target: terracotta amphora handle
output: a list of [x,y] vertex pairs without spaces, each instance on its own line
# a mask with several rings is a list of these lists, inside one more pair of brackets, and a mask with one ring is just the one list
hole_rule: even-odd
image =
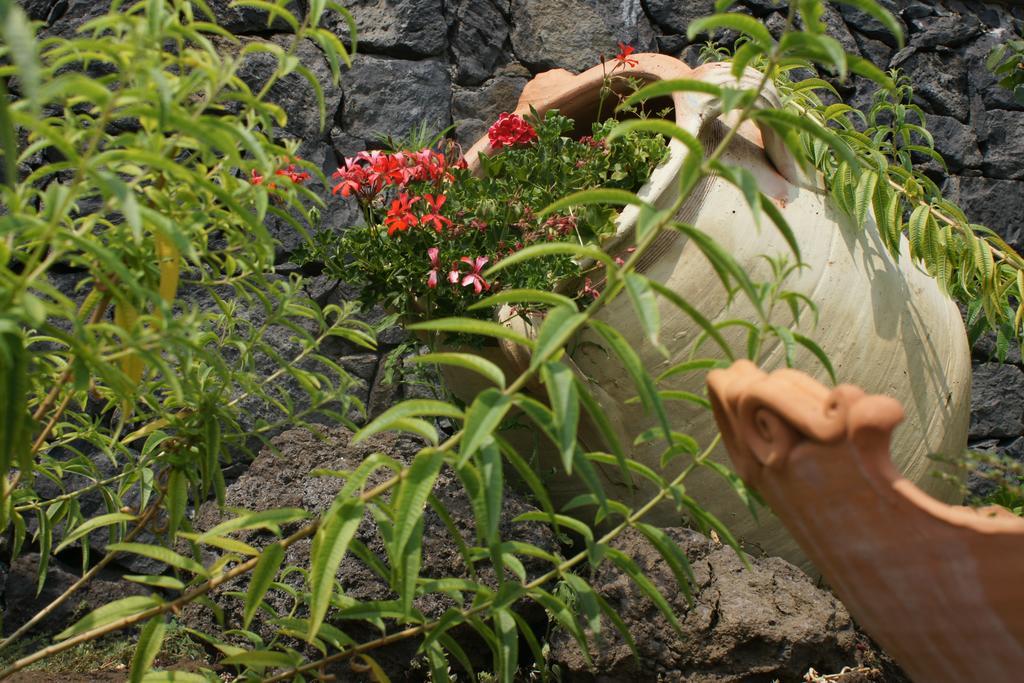
[[[766,156],[781,176],[794,185],[806,185],[808,181],[805,173],[775,129],[761,121],[755,121],[761,135]],[[706,93],[686,92],[682,99],[681,125],[697,138],[704,127],[722,115],[721,99]],[[732,64],[728,62],[715,62],[703,65],[694,70],[692,78],[716,85],[748,89],[757,88],[765,74],[751,68],[746,69],[738,80],[732,72]],[[781,109],[781,99],[771,81],[765,83],[754,106],[763,109]]]

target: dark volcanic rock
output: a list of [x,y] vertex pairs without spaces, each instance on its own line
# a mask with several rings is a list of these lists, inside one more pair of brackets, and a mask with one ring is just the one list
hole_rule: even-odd
[[[10,634],[63,593],[81,577],[52,558],[47,568],[45,584],[37,597],[38,570],[40,557],[38,553],[28,553],[16,558],[10,566],[6,580],[6,607],[3,620],[3,634]],[[48,634],[65,627],[92,610],[115,600],[134,595],[147,595],[151,590],[140,585],[122,580],[112,573],[101,573],[34,627],[31,632],[37,635]]]
[[48,22],[38,32],[38,38],[57,36],[64,38],[71,38],[75,36],[79,27],[87,21],[98,17],[106,13],[111,5],[110,0],[36,0],[26,6],[26,11],[30,18]]
[[969,434],[970,439],[982,439],[1016,437],[1024,433],[1024,373],[1017,366],[994,363],[982,363],[974,366],[972,378],[972,407]]
[[450,47],[454,60],[456,83],[474,85],[482,83],[493,75],[498,64],[507,59],[506,48],[510,49],[509,41],[508,0],[460,0],[446,4],[451,28]]
[[516,58],[536,72],[553,68],[564,68],[577,72],[598,64],[602,55],[610,59],[618,52],[617,41],[631,45],[639,51],[651,51],[655,49],[654,33],[640,5],[640,0],[563,0],[557,3],[546,0],[513,0],[511,8],[512,24],[511,40]]
[[938,17],[931,16],[911,21],[912,33],[909,43],[917,48],[933,48],[938,46],[955,47],[965,44],[980,34],[981,30],[981,23],[976,17],[969,15],[952,14]]
[[[251,34],[265,34],[272,31],[277,32],[290,32],[289,26],[281,17],[276,17],[268,24],[268,12],[259,9],[235,4],[230,0],[206,0],[215,17],[216,23],[236,35]],[[287,9],[300,19],[304,17],[305,4],[294,0],[287,5]],[[201,15],[197,7],[196,16]]]
[[841,13],[834,5],[825,4],[823,17],[827,34],[837,39],[846,51],[855,55],[859,55],[859,46],[854,36],[845,23]]
[[[316,92],[311,84],[299,73],[293,72],[278,80],[270,89],[266,98],[283,108],[288,118],[285,128],[285,132],[304,141],[310,141],[320,137],[322,133]],[[342,94],[340,86],[332,84],[329,64],[320,49],[308,39],[299,44],[296,55],[301,63],[312,72],[323,89],[327,121],[331,120],[338,108]],[[238,71],[238,76],[254,91],[259,90],[268,80],[276,65],[277,57],[263,51],[248,54]],[[274,36],[268,41],[286,49],[292,41],[289,36]],[[218,44],[224,49],[239,49],[224,40]]]
[[689,25],[694,20],[714,13],[715,0],[692,0],[688,2],[679,2],[675,0],[642,0],[644,8],[653,21],[663,30],[685,36]]
[[[891,47],[897,47],[896,38],[884,25],[869,15],[848,5],[842,4],[839,9],[847,25],[854,31],[863,35],[886,43]],[[879,4],[894,14],[897,22],[906,33],[906,26],[899,17],[900,4],[894,0],[880,0]]]
[[[444,0],[341,0],[340,4],[351,12],[356,24],[358,53],[379,53],[408,58],[427,57],[441,54],[446,48],[446,24],[444,18]],[[348,43],[349,24],[339,17],[334,26],[335,33]]]
[[855,33],[854,36],[859,48],[861,55],[880,68],[886,69],[893,54],[893,49],[884,42],[866,37]]
[[982,162],[982,156],[979,150],[977,136],[974,128],[951,117],[934,114],[927,114],[926,128],[932,133],[936,149],[943,157],[950,171],[955,173],[967,168],[978,168]]
[[969,95],[980,95],[985,107],[989,109],[1024,110],[1024,104],[1015,100],[1012,91],[999,85],[996,78],[987,67],[986,60],[993,47],[1005,43],[1018,34],[1003,28],[985,32],[964,50],[964,59],[967,71]]
[[451,82],[446,64],[438,60],[411,61],[364,55],[353,62],[353,67],[346,73],[342,123],[346,134],[371,141],[381,134],[404,137],[424,121],[431,132],[438,132],[451,124]]
[[675,632],[661,614],[628,577],[607,561],[598,570],[591,584],[623,619],[635,639],[640,659],[634,659],[627,645],[603,617],[602,640],[591,639],[594,671],[588,670],[575,640],[561,629],[551,638],[551,658],[561,666],[564,680],[609,683],[616,681],[685,681],[689,683],[718,683],[748,681],[800,681],[811,666],[819,671],[839,671],[845,666],[864,665],[876,669],[889,682],[906,680],[890,662],[884,660],[863,635],[859,634],[845,608],[832,594],[819,588],[801,571],[778,558],[750,559],[751,569],[746,569],[733,550],[687,529],[666,529],[690,560],[695,577],[694,604],[690,606],[663,558],[638,531],[629,530],[612,544],[633,558],[672,606],[682,625],[682,635]]
[[1024,181],[991,179],[982,177],[952,176],[947,181],[944,191],[945,195],[961,207],[971,221],[983,224],[994,230],[1018,252],[1024,251]]
[[920,98],[926,111],[953,117],[961,121],[967,121],[969,112],[966,72],[963,59],[951,51],[920,51],[910,47],[894,57],[890,66],[899,68],[910,74],[913,81],[915,99]]
[[[969,473],[966,483],[969,505],[974,501],[981,502],[1000,488],[1000,483],[1004,481],[1006,476],[1012,476],[987,463],[982,463],[976,470]],[[989,453],[1001,458],[1015,461],[1019,463],[1024,462],[1024,436],[1011,440],[997,440],[993,439],[969,444],[968,447],[970,451]]]
[[[227,488],[226,506],[257,511],[277,507],[301,507],[315,514],[327,510],[344,483],[338,477],[310,475],[312,469],[352,470],[373,453],[381,452],[407,465],[425,443],[407,436],[379,435],[357,445],[350,443],[351,432],[338,428],[327,430],[320,439],[309,432],[296,430],[284,433],[273,441],[279,452],[263,451],[245,474]],[[459,550],[441,519],[428,507],[424,514],[422,575],[426,577],[469,577]],[[361,601],[393,598],[387,581],[350,552],[343,560],[337,575],[346,596]],[[553,535],[548,527],[531,523],[514,523],[509,520],[533,508],[521,496],[506,490],[501,528],[502,538],[530,543],[553,553],[558,549]],[[472,506],[454,472],[443,469],[433,490],[466,543],[472,544],[476,528]],[[382,652],[378,660],[394,680],[422,680],[410,667],[416,644],[412,642]],[[240,578],[218,587],[209,596],[224,611],[226,623],[235,626],[241,622],[242,601],[228,593],[246,589],[247,578]],[[368,511],[355,537],[384,562],[387,557],[383,541]],[[183,622],[209,632],[217,630],[211,613],[204,607],[190,604],[183,613]],[[417,599],[415,606],[430,618],[438,618],[453,602],[436,593]],[[288,548],[285,563],[308,568],[310,544],[306,539]],[[201,507],[194,525],[199,529],[209,529],[224,519],[213,503]],[[371,625],[353,621],[337,622],[356,640],[373,638],[380,634]],[[292,609],[292,597],[283,591],[272,589],[264,600],[276,610],[287,613]],[[261,548],[275,539],[265,532],[243,532],[238,538]],[[277,630],[261,614],[253,624],[253,630],[270,637]],[[493,585],[493,569],[477,562],[477,579]],[[535,576],[548,565],[524,557],[527,575]],[[370,477],[366,489],[383,482],[391,473],[385,468]],[[293,572],[283,581],[301,590],[302,577]],[[544,621],[542,613],[524,612],[528,619]],[[346,681],[347,666],[335,671]],[[288,534],[299,528],[293,524],[283,530]]]
[[528,79],[524,76],[511,76],[501,75],[490,80],[479,88],[454,88],[452,100],[452,114],[456,124],[455,132],[457,141],[467,148],[486,133],[488,127],[493,124],[501,113],[513,110]]
[[1020,365],[1022,361],[1020,349],[1018,344],[1012,342],[1008,344],[1006,351],[1005,361],[998,359],[998,351],[996,343],[996,335],[990,331],[980,336],[971,349],[972,358],[980,362],[994,361]]
[[984,161],[981,166],[985,177],[1003,179],[1024,179],[1024,112],[1020,111],[992,110],[985,113]]

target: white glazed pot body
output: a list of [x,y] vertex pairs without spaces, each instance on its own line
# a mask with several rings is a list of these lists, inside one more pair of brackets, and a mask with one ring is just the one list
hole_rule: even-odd
[[[933,280],[910,261],[905,239],[900,260],[892,260],[871,221],[861,229],[835,207],[823,189],[798,177],[774,140],[764,142],[758,130],[749,125],[732,143],[723,161],[747,167],[793,228],[806,266],[786,280],[785,288],[808,295],[818,306],[818,326],[807,309],[796,326],[786,306],[780,306],[776,321],[815,340],[830,358],[839,381],[898,399],[906,409],[906,421],[896,430],[892,450],[895,467],[926,492],[943,501],[954,502],[959,488],[935,475],[939,467],[929,454],[957,455],[965,449],[969,414],[971,366],[965,331],[958,310]],[[782,236],[766,217],[759,229],[739,189],[717,178],[706,179],[678,216],[709,234],[758,282],[772,279],[764,256],[793,255]],[[695,244],[680,235],[661,240],[658,249],[641,263],[641,273],[680,294],[714,323],[732,319],[756,320],[755,308],[740,294],[730,303],[714,271]],[[629,447],[634,436],[656,422],[632,399],[637,393],[629,375],[595,333],[585,331],[571,356],[630,450],[630,456],[657,470],[663,443]],[[804,556],[782,525],[764,509],[755,520],[724,478],[700,467],[685,481],[688,493],[726,524],[745,544],[810,568]],[[688,358],[700,328],[670,303],[661,301],[662,341],[671,354],[667,359],[646,341],[627,297],[620,296],[599,313],[599,318],[615,326],[629,341],[653,377]],[[526,90],[517,110],[560,108],[572,116],[570,103],[584,99],[578,92],[595,81],[593,70],[574,77],[564,72],[540,75]],[[532,430],[522,429],[510,436],[517,446],[533,449],[539,469],[548,475],[556,506],[584,491],[583,483],[557,474],[558,454],[535,439]],[[666,402],[672,429],[691,435],[702,445],[711,443],[718,431],[711,413],[685,401]],[[713,64],[694,70],[661,55],[642,55],[641,71],[653,73],[648,57],[657,57],[655,78],[702,78],[722,83],[729,65]],[[683,151],[674,145],[670,156],[640,195],[661,207],[670,206]],[[707,138],[722,134],[724,125],[694,120],[702,103],[696,98],[675,97],[677,123]],[[627,487],[616,467],[599,467],[609,494],[634,506],[647,501],[653,492],[650,486]],[[658,387],[705,394],[703,372],[669,378]],[[685,518],[670,502],[655,508],[647,520],[663,526],[678,526]],[[814,356],[801,348],[795,366],[828,383],[827,373]],[[786,365],[784,349],[774,339],[759,363],[766,371]],[[608,450],[595,429],[583,423],[579,436],[589,450]],[[447,377],[454,391],[469,400],[474,390],[460,374]],[[737,351],[744,349],[745,329],[732,327],[723,333]],[[623,212],[617,250],[630,235],[635,212]],[[662,474],[670,477],[686,466],[686,457],[671,462]],[[719,354],[713,342],[704,344],[698,356]],[[725,465],[729,459],[721,446],[710,456]],[[470,151],[470,160],[487,147],[485,138]],[[510,375],[521,359],[509,359]]]

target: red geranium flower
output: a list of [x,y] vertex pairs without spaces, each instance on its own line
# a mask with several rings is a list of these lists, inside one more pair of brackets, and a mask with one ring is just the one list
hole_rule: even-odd
[[432,224],[436,232],[440,233],[444,225],[451,227],[452,221],[440,213],[442,207],[446,200],[445,194],[439,194],[435,197],[430,194],[425,194],[423,198],[429,207],[428,212],[423,214],[420,219],[421,225]]
[[623,68],[637,66],[639,62],[635,59],[631,58],[630,56],[636,49],[619,41],[618,46],[620,50],[619,54],[615,56],[616,68],[622,67]]
[[491,146],[494,150],[498,150],[505,146],[510,146],[518,144],[527,144],[537,138],[537,132],[523,118],[515,114],[503,112],[495,123],[488,129],[488,135]]
[[411,211],[411,206],[421,198],[417,197],[410,198],[406,193],[401,193],[392,203],[384,222],[388,227],[388,237],[392,236],[397,231],[405,231],[419,223],[418,219]]
[[294,164],[289,164],[286,169],[280,169],[275,172],[276,175],[281,176],[287,176],[293,183],[300,184],[311,178],[310,173],[303,171],[297,171]]

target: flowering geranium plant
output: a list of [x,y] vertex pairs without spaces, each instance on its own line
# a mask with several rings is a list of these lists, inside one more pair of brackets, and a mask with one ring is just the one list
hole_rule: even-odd
[[472,173],[453,144],[410,151],[366,151],[346,159],[334,175],[333,193],[342,201],[358,202],[366,224],[348,229],[341,238],[320,238],[306,258],[324,263],[341,279],[362,281],[365,302],[382,304],[409,320],[457,315],[487,318],[492,311],[467,309],[483,297],[505,288],[549,289],[560,283],[585,302],[599,293],[593,283],[601,280],[567,256],[553,256],[512,266],[493,279],[484,275],[487,268],[528,245],[546,241],[572,241],[597,244],[614,232],[616,212],[606,207],[588,206],[540,218],[539,210],[562,196],[587,188],[612,187],[636,192],[668,153],[664,138],[647,133],[634,133],[609,143],[606,138],[615,120],[593,124],[592,134],[573,140],[574,121],[554,110],[541,117],[503,113],[488,131],[492,154],[481,156],[479,171]]

